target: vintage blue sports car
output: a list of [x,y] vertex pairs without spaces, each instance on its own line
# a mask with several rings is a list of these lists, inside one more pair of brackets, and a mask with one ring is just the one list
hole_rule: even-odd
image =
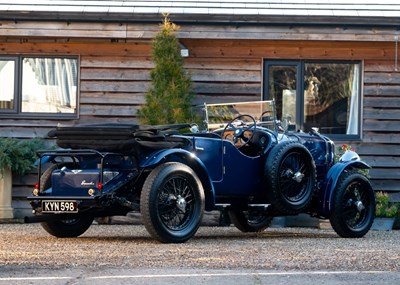
[[287,131],[288,126],[277,121],[273,100],[243,103],[205,105],[201,109],[204,119],[204,126],[189,124],[161,126],[150,126],[103,124],[79,126],[61,126],[50,132],[49,136],[55,138],[60,150],[39,151],[38,180],[32,195],[28,197],[35,215],[25,218],[25,222],[40,222],[47,232],[57,237],[75,237],[83,234],[97,217],[124,215],[131,211],[140,211],[144,225],[152,237],[162,242],[182,243],[195,235],[205,211],[223,209],[228,212],[231,222],[242,232],[261,232],[269,226],[273,217],[306,213],[314,217],[329,219],[334,230],[342,237],[363,237],[369,230],[374,219],[375,205],[374,192],[365,173],[369,167],[354,151],[347,151],[339,160],[335,161],[335,146],[331,140],[315,131],[308,133]]

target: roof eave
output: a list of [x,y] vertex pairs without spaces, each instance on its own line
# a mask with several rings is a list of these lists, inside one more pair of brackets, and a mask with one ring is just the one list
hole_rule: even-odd
[[[350,26],[387,27],[400,29],[400,17],[371,17],[327,16],[314,16],[292,15],[288,16],[282,15],[250,15],[242,14],[238,15],[226,14],[172,14],[168,17],[174,22],[179,24],[230,25],[228,24],[239,25],[273,25],[296,26],[305,26],[309,25],[316,26]],[[162,14],[146,13],[107,13],[83,12],[79,13],[75,12],[64,12],[60,13],[56,12],[48,13],[49,12],[27,11],[19,12],[8,11],[6,12],[0,12],[0,21],[52,21],[75,22],[101,22],[134,23],[158,23],[162,21]]]

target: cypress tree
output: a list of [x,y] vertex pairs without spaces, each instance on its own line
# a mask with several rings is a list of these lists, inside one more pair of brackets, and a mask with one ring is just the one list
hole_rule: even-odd
[[170,22],[168,15],[164,15],[163,23],[160,26],[161,30],[152,42],[152,59],[155,65],[150,74],[151,78],[151,86],[148,91],[145,98],[146,102],[138,112],[140,123],[154,125],[164,124],[187,123],[192,119],[191,112],[192,88],[191,77],[183,70],[183,59],[180,53],[180,49],[179,42],[175,36],[178,26]]

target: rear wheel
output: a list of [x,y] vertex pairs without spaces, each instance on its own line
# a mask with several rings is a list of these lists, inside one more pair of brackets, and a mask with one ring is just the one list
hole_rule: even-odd
[[[76,237],[82,235],[91,225],[94,219],[93,217],[81,217],[75,219],[55,221],[42,222],[41,225],[48,233],[56,237],[64,238],[67,237]],[[62,167],[65,165],[58,165],[54,164],[47,169],[43,174],[40,179],[40,190],[41,192],[50,188],[51,186],[51,175],[54,170]]]
[[271,151],[267,158],[264,177],[267,185],[267,194],[271,203],[273,208],[279,212],[285,214],[297,214],[305,210],[310,203],[314,195],[316,179],[316,169],[314,161],[310,153],[306,147],[299,143],[295,142],[282,142],[275,146]]
[[272,219],[271,217],[266,215],[263,211],[255,210],[249,210],[245,211],[241,210],[230,210],[229,215],[232,222],[240,231],[245,232],[261,232],[270,226]]
[[202,185],[196,173],[189,167],[181,163],[170,162],[160,165],[151,172],[147,178],[142,189],[140,206],[143,222],[150,235],[160,241],[166,243],[181,243],[186,241],[193,237],[200,225],[203,214],[205,202]]
[[350,238],[359,238],[364,236],[369,230],[373,222],[375,210],[375,198],[373,190],[368,179],[363,175],[357,172],[351,171],[349,172],[344,172],[340,177],[336,187],[330,217],[330,221],[333,228],[341,237]]
[[94,219],[93,217],[82,217],[68,220],[42,222],[41,225],[48,233],[56,237],[62,238],[71,237],[77,237],[83,234],[91,225]]

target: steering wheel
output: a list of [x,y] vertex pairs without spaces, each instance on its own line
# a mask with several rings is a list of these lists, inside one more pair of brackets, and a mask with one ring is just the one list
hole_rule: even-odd
[[[236,117],[227,123],[222,133],[222,138],[225,138],[225,134],[229,128],[229,131],[233,131],[233,142],[236,146],[236,144],[239,138],[244,142],[240,147],[242,147],[248,144],[252,139],[254,135],[256,128],[257,123],[256,122],[255,118],[252,116],[247,114],[243,114]],[[249,118],[251,122],[251,124],[249,125],[239,126],[239,123],[243,123],[243,118]],[[243,134],[247,131],[251,131],[251,136],[246,138]],[[235,122],[238,122],[235,127]]]

